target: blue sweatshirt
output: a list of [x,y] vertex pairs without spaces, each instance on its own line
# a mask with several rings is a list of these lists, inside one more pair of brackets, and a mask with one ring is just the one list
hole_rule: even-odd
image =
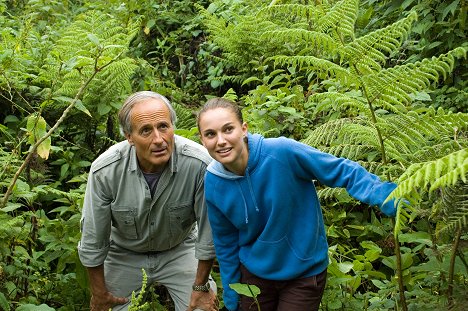
[[396,188],[396,184],[380,182],[379,177],[368,172],[356,162],[321,152],[314,148],[287,138],[265,138],[257,134],[248,134],[249,159],[244,176],[236,175],[226,169],[218,161],[212,161],[208,167],[205,179],[205,194],[217,258],[219,262],[223,289],[223,297],[225,305],[229,310],[237,310],[239,297],[228,285],[240,282],[240,267],[241,263],[252,273],[261,278],[272,280],[288,280],[316,275],[325,270],[328,264],[328,245],[319,200],[312,180],[317,180],[330,187],[344,187],[351,196],[367,204],[380,206],[383,213],[393,217],[396,212],[394,201],[390,201],[381,206],[389,194]]

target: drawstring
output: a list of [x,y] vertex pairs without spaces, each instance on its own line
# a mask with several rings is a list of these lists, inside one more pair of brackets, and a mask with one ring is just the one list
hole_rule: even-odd
[[251,182],[250,176],[247,168],[246,170],[246,175],[249,187],[249,189],[252,199],[254,202],[255,208],[258,213],[259,211],[259,207],[258,209],[257,203],[255,198],[254,193]]
[[245,221],[246,224],[248,224],[248,218],[247,203],[243,193],[242,189],[238,180],[236,180],[236,184],[237,183],[240,190],[241,196],[243,200],[244,204]]
[[[251,183],[250,176],[247,168],[246,173],[246,177],[248,184],[250,194],[252,199],[254,203],[255,209],[258,213],[259,211],[259,210],[254,194],[253,188]],[[242,199],[244,204],[245,222],[247,225],[248,223],[248,217],[247,202],[239,182],[237,179],[236,182],[240,190]]]

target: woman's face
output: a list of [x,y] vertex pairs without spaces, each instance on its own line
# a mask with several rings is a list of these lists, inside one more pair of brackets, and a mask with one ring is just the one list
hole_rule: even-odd
[[204,112],[199,117],[199,125],[201,140],[203,144],[213,158],[222,164],[228,170],[239,175],[243,175],[247,166],[248,158],[248,149],[244,139],[247,134],[247,124],[241,122],[233,111],[227,108],[215,108]]

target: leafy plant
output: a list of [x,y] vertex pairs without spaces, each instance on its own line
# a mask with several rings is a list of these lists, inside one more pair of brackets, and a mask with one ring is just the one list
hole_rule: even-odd
[[[298,85],[308,91],[303,98],[291,97],[281,106],[296,105],[316,116],[321,124],[313,131],[308,132],[303,142],[340,156],[359,161],[369,170],[390,180],[394,180],[406,170],[412,177],[415,171],[407,171],[411,164],[432,161],[451,153],[466,148],[466,114],[458,114],[427,108],[422,104],[430,99],[427,94],[433,90],[436,84],[450,76],[458,59],[466,58],[466,48],[457,46],[443,54],[430,58],[413,59],[405,62],[394,60],[407,44],[418,14],[414,11],[405,12],[402,18],[394,23],[363,32],[355,28],[362,17],[357,0],[336,1],[297,3],[274,2],[259,7],[242,16],[234,15],[236,22],[205,12],[212,40],[224,48],[224,58],[240,65],[239,73],[254,72],[251,64],[261,64],[271,72],[275,69],[295,72],[295,82],[287,87],[290,93]],[[433,202],[425,197],[412,200],[410,196],[411,205],[403,205],[398,209],[394,234],[396,279],[399,289],[398,297],[402,310],[408,310],[408,304],[404,293],[408,259],[416,255],[401,248],[398,239],[402,229],[417,217],[424,216],[423,202]],[[250,110],[262,109],[266,115],[270,114],[277,117],[280,110],[277,105],[267,107],[272,97],[268,95],[260,100],[262,92],[252,91],[243,98]],[[284,85],[274,85],[278,80],[264,82],[253,74],[246,82],[257,81],[264,84],[257,87],[270,92],[268,86],[279,90]],[[449,168],[458,172],[454,177],[466,174],[463,155],[460,161]],[[263,133],[276,129],[273,125],[267,128],[253,127]],[[247,120],[252,117],[254,125],[258,125],[257,116],[253,114],[246,114]],[[289,133],[274,131],[274,135]],[[427,172],[433,172],[433,167],[427,167]],[[260,71],[261,75],[268,76],[268,72]],[[305,125],[298,122],[299,130]],[[251,33],[250,37],[244,39],[246,33]]]
[[257,298],[261,291],[258,287],[254,285],[238,283],[233,283],[235,284],[229,284],[229,287],[234,290],[238,294],[253,298],[255,303],[257,306],[257,310],[260,311],[260,305]]

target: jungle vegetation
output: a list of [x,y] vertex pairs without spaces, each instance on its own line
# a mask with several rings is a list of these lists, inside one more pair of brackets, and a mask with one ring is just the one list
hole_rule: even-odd
[[[318,185],[330,247],[327,285],[321,310],[462,310],[468,301],[468,107],[466,19],[468,5],[465,0],[434,1],[428,0],[222,0],[174,1],[100,0],[0,0],[0,275],[0,310],[89,310],[89,294],[86,272],[79,261],[76,248],[80,237],[79,225],[88,169],[92,161],[110,146],[121,140],[116,115],[125,97],[134,91],[152,90],[167,96],[173,103],[178,114],[177,134],[198,141],[194,113],[209,97],[222,96],[239,101],[250,130],[269,137],[284,136],[296,139],[324,151],[359,162],[370,171],[399,185],[391,196],[406,198],[395,219],[384,217],[377,208],[364,205],[348,196],[342,189],[331,189]],[[135,298],[134,310],[170,310],[171,306],[164,289],[153,286]]]

